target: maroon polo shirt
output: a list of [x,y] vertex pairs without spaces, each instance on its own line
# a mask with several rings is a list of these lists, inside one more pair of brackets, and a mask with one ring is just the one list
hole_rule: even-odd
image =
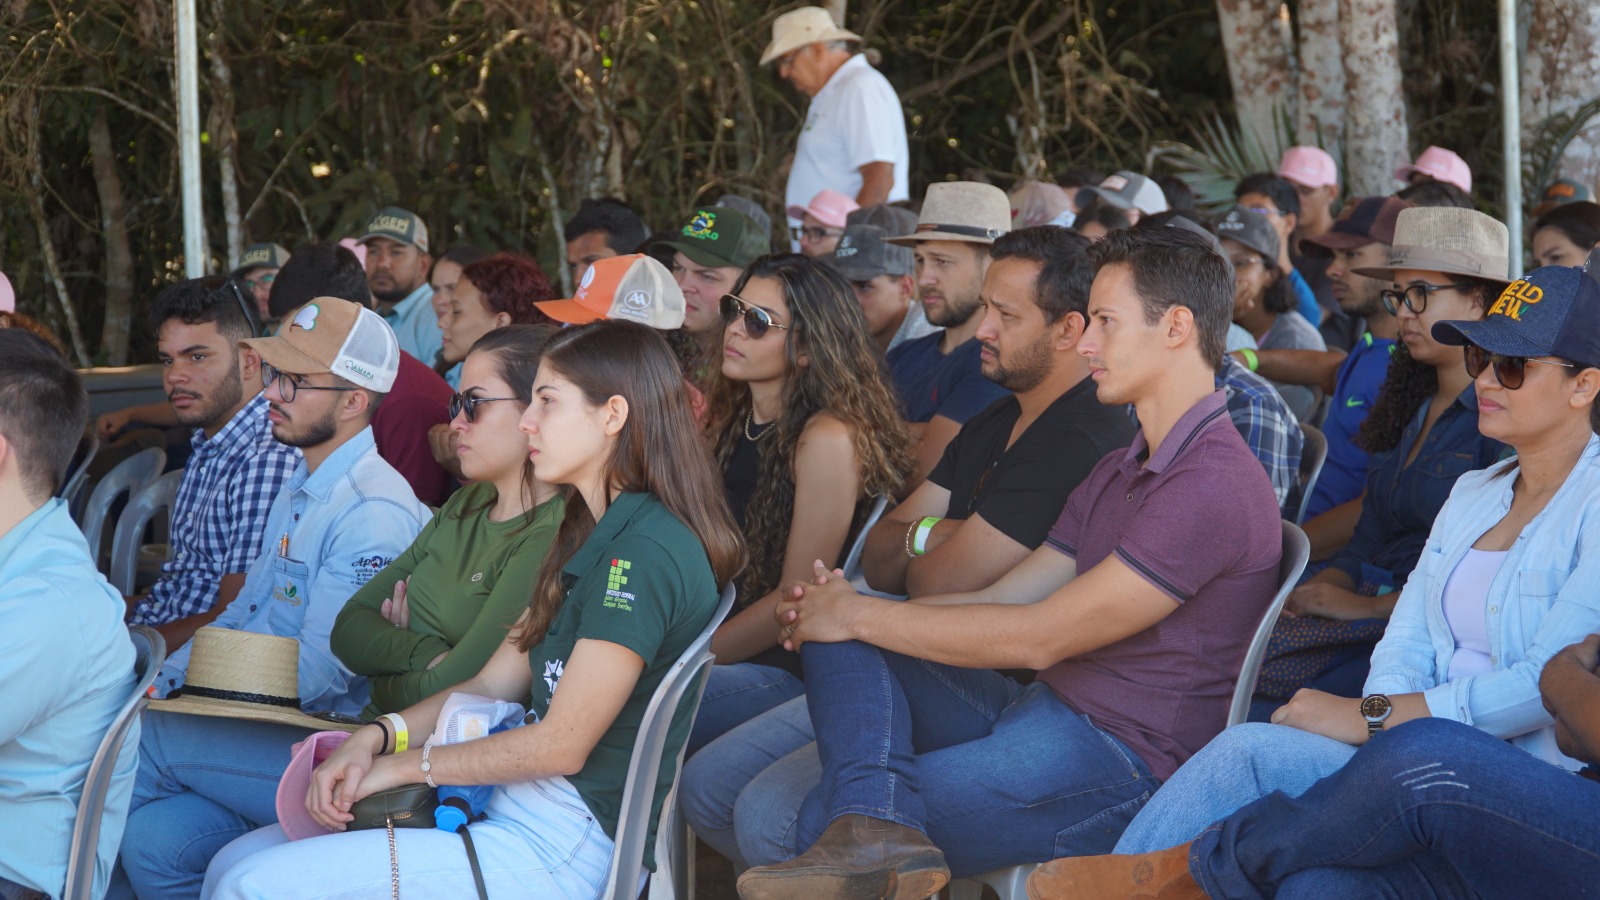
[[1275,592],[1281,551],[1279,507],[1270,480],[1230,420],[1223,392],[1217,391],[1198,402],[1180,418],[1152,457],[1142,429],[1127,450],[1108,454],[1071,494],[1046,543],[1076,560],[1079,573],[1087,571],[1113,555],[1178,604],[1175,611],[1149,629],[1107,646],[1059,662],[1038,674],[1066,703],[1130,746],[1163,780],[1225,727],[1232,689],[1255,628]]
[[451,492],[451,476],[434,460],[428,438],[429,429],[434,425],[449,422],[448,407],[452,392],[447,382],[429,367],[401,350],[397,377],[391,389],[384,397],[373,417],[372,426],[379,455],[400,473],[412,487],[418,499],[431,506],[441,507]]

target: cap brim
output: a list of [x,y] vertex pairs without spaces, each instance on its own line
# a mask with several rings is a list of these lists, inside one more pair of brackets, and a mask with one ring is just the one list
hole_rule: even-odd
[[371,240],[377,238],[384,238],[404,245],[416,247],[421,250],[419,243],[391,233],[377,232],[373,233],[369,233],[357,239],[356,243],[364,245]]
[[1460,346],[1469,342],[1493,353],[1517,357],[1539,357],[1551,355],[1550,349],[1530,340],[1515,327],[1507,324],[1510,320],[1502,315],[1490,319],[1466,321],[1443,321],[1435,323],[1430,331],[1435,341],[1450,346]]
[[281,336],[276,335],[268,337],[240,340],[239,345],[254,350],[266,364],[282,371],[300,375],[323,374],[330,373],[331,369],[327,364],[317,361],[294,346]]
[[361,724],[345,724],[318,719],[299,711],[243,702],[184,696],[171,699],[150,701],[147,708],[151,712],[161,712],[266,722],[316,730],[331,730],[352,732],[360,728]]
[[1377,242],[1377,238],[1348,233],[1331,231],[1319,236],[1303,238],[1298,243],[1301,254],[1308,257],[1331,258],[1336,250],[1346,250],[1355,249]]
[[706,252],[704,247],[684,242],[669,241],[660,243],[655,246],[667,247],[682,253],[698,265],[713,267],[744,268],[731,261]]
[[1102,190],[1097,187],[1087,187],[1080,189],[1100,198],[1105,202],[1117,208],[1125,210],[1133,209],[1135,205],[1132,200],[1125,199],[1117,194]]
[[571,298],[533,303],[534,307],[551,318],[567,324],[582,325],[608,318]]
[[848,281],[869,281],[878,276],[887,273],[886,269],[844,261],[840,261],[830,256],[821,258],[823,262],[827,264]]

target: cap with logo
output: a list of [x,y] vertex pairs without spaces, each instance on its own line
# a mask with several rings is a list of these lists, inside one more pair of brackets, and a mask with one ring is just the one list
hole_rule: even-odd
[[1555,207],[1576,202],[1590,201],[1592,197],[1590,190],[1582,183],[1572,179],[1562,178],[1553,182],[1541,193],[1539,202],[1534,206],[1532,212],[1534,216],[1541,216]]
[[1099,197],[1110,205],[1122,209],[1136,209],[1145,214],[1157,214],[1168,210],[1165,194],[1155,182],[1143,175],[1127,171],[1119,171],[1102,181],[1100,185],[1081,189]]
[[741,213],[750,218],[762,234],[770,234],[772,230],[772,222],[770,214],[753,200],[734,194],[722,194],[714,202],[714,206],[729,208]]
[[1468,341],[1493,353],[1519,357],[1558,357],[1585,367],[1600,367],[1600,285],[1578,268],[1547,265],[1507,285],[1481,321],[1440,321],[1431,328],[1434,339],[1446,345],[1462,345]]
[[231,275],[237,277],[252,269],[261,268],[281,268],[288,261],[290,254],[287,249],[276,243],[256,243],[246,247]]
[[1011,214],[1009,201],[1005,193],[994,185],[975,182],[937,182],[927,188],[915,231],[888,239],[892,244],[908,245],[924,241],[953,241],[989,244],[1011,230]]
[[568,324],[585,324],[603,319],[615,319],[633,321],[661,330],[671,330],[682,326],[685,314],[685,300],[680,289],[666,268],[658,261],[644,254],[632,254],[597,260],[586,270],[573,298],[534,303],[535,307],[552,318]]
[[414,246],[424,253],[429,252],[429,240],[426,225],[418,215],[402,208],[394,207],[386,207],[377,212],[368,223],[359,243],[364,244],[373,239],[381,237]]
[[1266,217],[1246,207],[1235,204],[1216,224],[1215,228],[1218,239],[1225,238],[1235,241],[1261,256],[1263,264],[1270,268],[1276,268],[1279,248],[1278,235]]
[[285,372],[301,375],[332,373],[366,389],[385,394],[392,388],[398,372],[400,351],[393,331],[380,315],[358,304],[334,297],[319,297],[292,312],[276,335],[240,341],[240,345],[256,351],[265,363]]
[[848,214],[846,218],[846,227],[861,224],[868,224],[880,227],[889,235],[903,235],[916,231],[918,216],[916,212],[901,206],[885,204],[878,204],[873,206],[863,207]]
[[1304,187],[1315,188],[1338,184],[1337,166],[1332,156],[1320,148],[1302,145],[1289,148],[1281,159],[1277,175]]
[[1390,245],[1394,242],[1396,221],[1401,211],[1411,208],[1411,204],[1394,195],[1354,199],[1347,202],[1327,233],[1301,239],[1299,246],[1302,254],[1308,257],[1331,258],[1336,250],[1354,249],[1376,242]]
[[812,43],[832,41],[861,41],[860,36],[837,25],[828,10],[822,7],[808,6],[785,13],[773,21],[772,38],[760,57],[759,64],[765,65],[791,51]]
[[897,276],[911,274],[914,269],[914,258],[910,248],[887,243],[888,231],[876,225],[860,224],[846,227],[835,250],[820,258],[849,281],[867,281],[884,274]]
[[808,213],[825,226],[841,228],[846,225],[848,215],[859,208],[859,204],[851,198],[831,189],[825,189],[814,196],[806,206],[790,206],[786,211],[790,218],[798,220]]
[[1355,274],[1392,282],[1395,270],[1404,269],[1431,271],[1449,275],[1462,275],[1505,284],[1509,283],[1509,232],[1504,224],[1477,210],[1454,208],[1412,207],[1400,211],[1396,219],[1393,243],[1385,266],[1355,268]]
[[1430,146],[1418,156],[1413,163],[1399,166],[1394,171],[1394,177],[1402,181],[1408,181],[1413,174],[1424,174],[1436,180],[1453,184],[1470,195],[1472,188],[1472,174],[1469,166],[1459,155],[1447,149],[1436,146]]
[[760,231],[751,219],[738,211],[724,207],[711,207],[701,209],[690,215],[674,240],[661,242],[661,246],[669,247],[683,254],[699,265],[713,267],[732,267],[743,269],[757,258],[770,252],[770,236]]
[[1233,279],[1235,272],[1231,259],[1224,250],[1217,235],[1196,222],[1182,215],[1173,214],[1161,226],[1190,232],[1205,239],[1210,245],[1213,252],[1221,259],[1227,270],[1230,283]]

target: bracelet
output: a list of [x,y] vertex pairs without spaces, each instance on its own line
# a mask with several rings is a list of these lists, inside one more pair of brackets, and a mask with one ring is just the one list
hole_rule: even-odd
[[432,765],[429,759],[429,754],[432,748],[432,744],[425,744],[422,751],[421,770],[424,776],[424,780],[428,787],[436,789],[438,787],[435,783],[431,774]]
[[1255,350],[1246,347],[1235,351],[1242,356],[1249,371],[1253,372],[1257,372],[1259,368],[1259,358]]
[[931,530],[938,522],[942,521],[941,517],[929,516],[923,518],[917,523],[915,535],[912,544],[912,550],[916,556],[921,556],[927,552],[926,542]]
[[920,521],[913,521],[908,527],[904,538],[906,556],[910,559],[915,559],[919,555],[913,548],[913,539],[916,531],[920,524]]
[[409,735],[407,726],[403,718],[395,713],[388,713],[379,718],[387,719],[394,728],[394,753],[402,753],[408,749],[409,741]]
[[378,726],[384,735],[380,747],[379,755],[386,753],[390,742],[390,731],[388,723],[380,716],[371,723]]

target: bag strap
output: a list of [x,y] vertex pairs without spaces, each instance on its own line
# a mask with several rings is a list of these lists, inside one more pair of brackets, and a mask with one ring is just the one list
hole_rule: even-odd
[[391,864],[391,881],[392,887],[391,900],[400,900],[400,880],[394,824],[392,816],[386,816],[386,824],[389,852]]
[[[486,885],[481,871],[473,840],[466,824],[458,825],[457,832],[462,838],[479,900],[488,900]],[[392,900],[399,900],[397,896]]]

